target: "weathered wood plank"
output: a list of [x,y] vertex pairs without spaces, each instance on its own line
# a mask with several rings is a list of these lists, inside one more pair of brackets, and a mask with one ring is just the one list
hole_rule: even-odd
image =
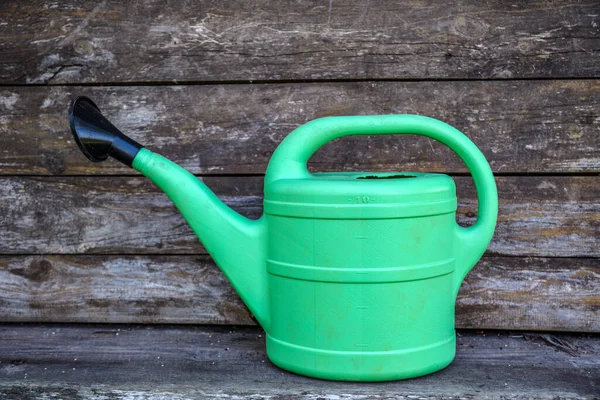
[[[143,177],[5,177],[0,179],[0,254],[207,254],[204,249],[167,197]],[[488,254],[503,255],[559,257],[599,257],[600,219],[600,176],[560,177],[522,177],[497,177],[500,200],[499,218],[495,236],[488,250]],[[233,208],[253,219],[262,213],[262,191],[263,177],[207,177],[203,180]],[[459,201],[458,221],[468,225],[474,222],[477,210],[474,190],[469,177],[457,177]]]
[[600,278],[600,258],[577,259],[559,258],[484,257],[469,274],[462,285],[456,304],[457,326],[464,328],[507,329],[562,331],[600,332],[600,291],[597,284]]
[[246,308],[226,279],[208,256],[0,256],[0,321],[25,322],[120,323],[254,324]]
[[[55,398],[71,398],[101,400],[123,398],[148,399],[205,399],[210,398],[233,399],[247,398],[260,399],[395,399],[404,400],[413,398],[434,399],[595,399],[600,392],[600,338],[595,336],[569,335],[544,336],[532,334],[520,335],[462,332],[458,338],[457,357],[451,365],[438,373],[418,379],[374,384],[366,383],[334,382],[307,378],[281,370],[267,360],[264,347],[264,332],[255,328],[116,326],[107,325],[75,326],[2,325],[0,332],[0,397],[26,399]],[[551,345],[546,340],[565,343],[576,349],[576,353],[570,354]]]
[[[95,165],[82,156],[73,142],[67,126],[66,111],[71,98],[80,94],[90,95],[115,124],[140,142],[172,159],[195,173],[228,174],[264,173],[271,154],[283,138],[297,127],[310,120],[323,116],[404,113],[419,113],[443,120],[463,131],[481,148],[495,172],[505,173],[524,172],[547,173],[600,172],[600,80],[571,80],[567,81],[457,82],[382,82],[307,84],[112,87],[0,87],[0,134],[3,140],[0,156],[0,174],[78,174],[133,174],[132,170],[112,161]],[[445,147],[426,138],[382,136],[347,138],[327,144],[311,160],[310,167],[322,170],[407,170],[465,172],[464,164]]]
[[378,0],[366,3],[314,1],[307,2],[239,1],[222,2],[173,0],[166,8],[163,1],[134,2],[75,0],[57,2],[30,0],[0,3],[0,83],[50,83],[105,82],[346,79],[500,78],[543,77],[596,77],[600,75],[598,62],[600,5],[596,2],[539,0],[513,3],[475,0],[442,2]]
[[[187,224],[166,196],[159,191],[148,179],[136,177],[123,178],[109,177],[70,177],[64,178],[38,177],[34,178],[1,178],[0,183],[4,197],[0,203],[0,225],[2,229],[0,236],[0,254],[88,253],[105,254],[163,254],[184,253],[207,254]],[[250,217],[258,217],[262,211],[262,177],[210,177],[203,180],[232,207]]]
[[[248,324],[253,323],[246,309],[235,292],[208,256],[0,256],[0,320],[16,322],[107,323]],[[456,325],[461,328],[600,332],[600,294],[596,283],[600,277],[600,263],[597,259],[496,257],[484,257],[467,278],[458,295]]]

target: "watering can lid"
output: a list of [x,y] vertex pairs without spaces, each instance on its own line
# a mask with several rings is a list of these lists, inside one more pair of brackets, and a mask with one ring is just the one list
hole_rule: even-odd
[[443,174],[409,172],[403,173],[340,172],[332,173],[312,173],[301,179],[280,179],[266,185],[264,206],[266,214],[312,218],[345,219],[397,218],[444,214],[455,212],[457,205],[455,185],[452,178]]

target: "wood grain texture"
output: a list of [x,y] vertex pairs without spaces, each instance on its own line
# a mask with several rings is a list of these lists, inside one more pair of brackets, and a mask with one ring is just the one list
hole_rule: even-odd
[[[48,398],[71,398],[95,400],[132,399],[234,399],[249,398],[261,400],[274,399],[330,400],[337,399],[473,399],[596,399],[600,391],[600,340],[597,336],[520,334],[459,332],[456,359],[449,367],[435,374],[416,379],[383,383],[334,382],[303,377],[279,369],[267,360],[264,347],[264,333],[257,328],[225,327],[178,327],[89,325],[80,326],[46,325],[9,325],[0,326],[0,398],[28,400]],[[548,342],[568,344],[576,350],[570,354]]]
[[[209,256],[47,256],[0,256],[0,320],[16,322],[93,323],[227,324],[240,325],[254,324],[246,308]],[[600,259],[496,257],[484,257],[468,276],[461,289],[457,302],[456,326],[461,328],[600,332],[600,293],[596,285],[600,277]]]
[[225,324],[254,324],[247,310],[230,284],[208,256],[0,256],[0,306],[0,320],[17,322],[128,323]]
[[593,1],[552,1],[540,0],[511,3],[499,0],[482,2],[476,0],[443,2],[375,0],[367,2],[342,2],[314,1],[302,2],[244,1],[240,0],[228,2],[172,0],[166,8],[163,1],[52,1],[28,0],[16,2],[2,2],[0,10],[0,83],[9,84],[21,83],[133,82],[214,81],[237,80],[388,79],[580,77],[598,77],[600,73],[598,61],[600,4]]
[[484,257],[469,274],[461,287],[456,305],[457,327],[470,328],[563,331],[600,332],[600,291],[598,285],[600,277],[600,258],[556,258]]
[[[92,98],[115,125],[147,147],[168,157],[197,174],[233,174],[264,173],[271,154],[284,137],[300,125],[322,116],[416,113],[438,118],[456,127],[470,137],[481,148],[496,173],[561,173],[600,172],[600,80],[555,81],[416,82],[238,85],[113,87],[0,87],[0,134],[3,139],[0,155],[0,174],[84,175],[91,174],[133,174],[132,170],[116,162],[90,163],[75,146],[68,128],[66,115],[69,102],[77,95],[85,94]],[[386,136],[344,138],[325,145],[311,160],[310,167],[319,170],[404,170],[466,172],[464,165],[452,152],[437,142],[411,135],[403,137]]]
[[[0,179],[0,254],[206,254],[206,251],[167,197],[149,181],[139,177],[5,177]],[[498,222],[494,238],[488,249],[488,254],[501,255],[554,257],[599,257],[600,219],[600,176],[560,177],[523,177],[497,177],[500,206]],[[203,177],[204,182],[228,204],[236,210],[251,218],[256,218],[262,214],[263,177],[224,177]],[[477,210],[474,188],[470,177],[456,177],[459,201],[458,222],[467,225],[475,222]]]

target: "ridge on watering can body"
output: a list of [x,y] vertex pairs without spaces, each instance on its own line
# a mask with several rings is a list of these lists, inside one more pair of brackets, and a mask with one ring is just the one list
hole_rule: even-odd
[[[448,365],[455,356],[454,301],[462,280],[484,252],[492,237],[497,215],[497,192],[492,172],[484,156],[465,135],[441,121],[416,115],[329,117],[312,121],[298,128],[284,139],[273,154],[265,175],[264,215],[256,221],[245,218],[222,202],[200,179],[171,161],[142,147],[112,126],[89,99],[82,97],[72,103],[69,116],[72,133],[84,154],[93,161],[101,161],[110,156],[134,168],[151,180],[171,199],[267,334],[267,356],[278,366],[297,373],[319,378],[342,380],[375,381],[410,378],[436,371]],[[456,198],[454,181],[446,175],[423,173],[310,173],[306,168],[307,160],[324,143],[343,136],[370,134],[419,134],[438,140],[456,152],[472,173],[478,196],[478,219],[472,227],[464,228],[456,224]]]
[[294,179],[280,179],[265,187],[264,207],[267,214],[304,217],[347,218],[370,218],[405,217],[433,215],[456,211],[455,183],[451,177],[443,174],[411,172],[401,173],[349,172],[334,172],[332,173],[313,173],[304,178]]

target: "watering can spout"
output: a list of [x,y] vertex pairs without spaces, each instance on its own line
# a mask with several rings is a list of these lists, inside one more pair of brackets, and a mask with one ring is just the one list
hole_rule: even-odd
[[172,201],[204,245],[208,252],[223,272],[263,328],[268,331],[269,321],[266,262],[266,219],[251,220],[237,213],[225,204],[199,179],[185,169],[165,158],[148,150],[122,133],[103,116],[97,106],[87,97],[79,97],[72,102],[69,112],[70,127],[76,142],[81,150],[91,161],[98,162],[105,160],[110,156],[139,171],[159,187]]
[[71,130],[76,143],[85,156],[90,160],[94,162],[100,162],[105,160],[110,156],[130,167],[136,155],[143,146],[132,139],[126,136],[121,132],[109,121],[102,115],[98,107],[88,97],[78,97],[71,104],[69,110],[69,122]]

